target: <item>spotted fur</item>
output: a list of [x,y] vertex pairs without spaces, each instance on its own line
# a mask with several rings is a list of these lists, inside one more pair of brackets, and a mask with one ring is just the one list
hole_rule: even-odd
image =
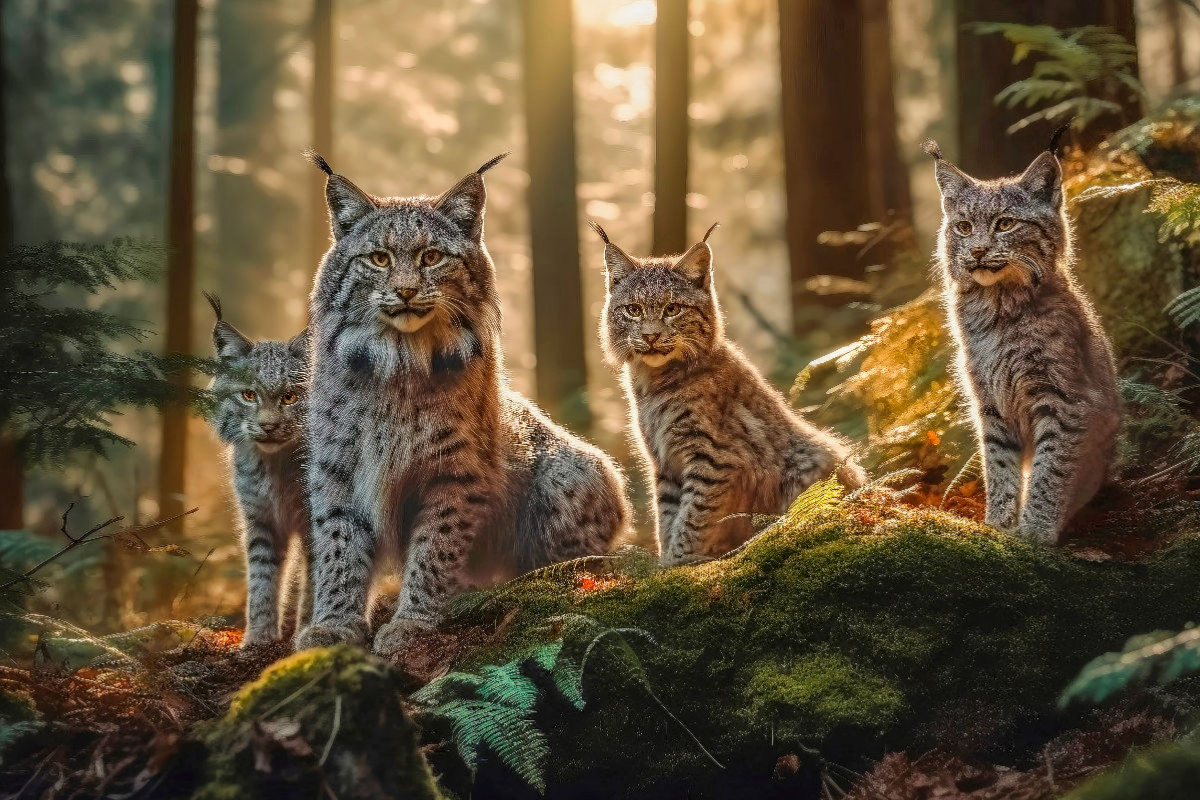
[[958,345],[958,373],[972,410],[984,458],[988,523],[1045,544],[1057,544],[1064,525],[1104,482],[1110,469],[1120,414],[1112,347],[1091,304],[1074,279],[1070,222],[1064,210],[1061,166],[1052,151],[1040,154],[1020,176],[988,181],[973,179],[942,158],[934,143],[925,148],[935,159],[935,177],[942,193],[943,221],[939,236],[938,254],[951,329]]
[[607,293],[600,334],[608,360],[620,369],[647,471],[655,480],[656,535],[662,562],[671,565],[721,555],[752,536],[748,512],[781,512],[805,487],[836,472],[845,485],[857,489],[865,477],[842,440],[802,419],[726,336],[712,276],[712,251],[704,240],[681,256],[636,259],[626,254],[594,226],[605,242]]
[[[402,590],[392,621],[375,633],[374,648],[385,655],[398,651],[413,630],[433,623],[448,598],[465,587],[561,560],[605,552],[629,524],[622,474],[608,456],[557,426],[529,401],[505,387],[499,343],[501,318],[493,265],[483,240],[485,189],[482,174],[494,161],[466,177],[440,197],[380,198],[369,196],[339,174],[328,176],[327,195],[334,241],[319,270],[310,302],[315,333],[308,426],[313,456],[309,470],[314,528],[314,621],[297,639],[300,647],[366,638],[366,601],[373,571],[385,554],[403,558]],[[473,553],[490,569],[486,575],[469,570]]]
[[[305,411],[305,375],[307,367],[307,335],[303,333],[286,342],[272,341],[252,342],[222,318],[219,300],[206,294],[217,315],[212,337],[219,366],[211,386],[217,405],[211,421],[220,439],[229,446],[228,457],[240,518],[241,534],[246,556],[247,592],[245,645],[278,640],[298,623],[287,615],[301,615],[309,521],[304,482],[303,420]],[[282,597],[289,547],[294,551],[289,597]]]

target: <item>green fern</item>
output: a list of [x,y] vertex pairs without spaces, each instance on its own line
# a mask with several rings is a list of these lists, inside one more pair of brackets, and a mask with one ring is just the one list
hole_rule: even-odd
[[1147,98],[1146,91],[1134,73],[1137,61],[1136,48],[1117,33],[1099,26],[1088,26],[1061,31],[1051,26],[985,22],[972,24],[970,30],[981,35],[1001,34],[1014,45],[1013,64],[1019,63],[1034,55],[1041,56],[1029,77],[1009,85],[996,95],[995,102],[1010,107],[1041,108],[1011,125],[1007,132],[1012,133],[1039,121],[1064,121],[1071,118],[1073,127],[1081,130],[1102,115],[1122,112],[1122,101],[1132,98],[1144,109]]
[[1088,663],[1064,692],[1059,704],[1064,707],[1075,701],[1100,703],[1116,693],[1137,685],[1164,684],[1189,675],[1200,673],[1200,628],[1190,628],[1177,634],[1166,631],[1159,631],[1131,638],[1121,652],[1104,654]]
[[1163,215],[1164,219],[1159,231],[1159,240],[1165,242],[1172,238],[1185,239],[1191,241],[1200,240],[1200,183],[1187,183],[1172,179],[1162,179],[1154,188],[1147,211]]
[[1179,294],[1166,306],[1165,311],[1177,326],[1184,330],[1200,320],[1200,287],[1195,287]]

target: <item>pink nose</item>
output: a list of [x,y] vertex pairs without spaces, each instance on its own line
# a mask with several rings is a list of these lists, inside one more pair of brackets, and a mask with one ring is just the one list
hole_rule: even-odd
[[644,340],[649,344],[653,345],[659,338],[661,334],[653,333],[643,334]]
[[988,252],[986,247],[975,247],[977,248],[972,248],[971,253],[974,258],[979,259]]
[[398,293],[403,300],[407,302],[418,294],[418,289],[414,288],[402,288]]

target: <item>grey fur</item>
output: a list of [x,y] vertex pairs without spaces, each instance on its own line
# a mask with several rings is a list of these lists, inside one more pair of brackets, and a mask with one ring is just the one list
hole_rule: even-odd
[[942,193],[943,215],[938,252],[951,330],[958,344],[958,371],[963,391],[969,398],[984,458],[988,523],[1046,544],[1057,544],[1064,524],[1093,496],[1109,474],[1120,413],[1112,348],[1093,307],[1074,279],[1070,223],[1064,208],[1061,167],[1053,152],[1042,152],[1019,177],[979,181],[937,156],[934,173]]
[[[294,549],[292,583],[305,581],[306,544],[309,526],[304,479],[303,421],[306,402],[304,384],[308,357],[306,332],[287,342],[273,341],[251,342],[232,325],[223,320],[219,300],[205,293],[217,316],[212,333],[219,366],[211,386],[217,402],[211,421],[220,439],[228,445],[231,476],[240,514],[241,533],[246,556],[247,592],[245,645],[278,640],[299,622],[286,618],[290,613],[302,617],[302,588],[280,598],[289,548]],[[253,392],[254,400],[247,399],[243,392]]]
[[[392,620],[375,634],[374,648],[385,655],[398,651],[414,629],[431,625],[447,598],[473,582],[489,581],[564,559],[605,552],[627,528],[630,517],[621,473],[610,457],[555,425],[529,401],[505,387],[499,340],[501,322],[494,267],[483,240],[485,186],[478,170],[439,197],[374,198],[335,173],[327,179],[327,198],[335,242],[322,261],[310,301],[315,335],[307,431],[314,455],[309,470],[314,526],[314,620],[296,641],[299,647],[365,639],[368,586],[383,555],[404,557],[402,592]],[[469,557],[485,551],[497,567],[488,575],[469,575]]]
[[705,238],[681,256],[637,259],[620,250],[594,222],[593,227],[606,243],[607,293],[599,336],[609,361],[620,369],[648,475],[656,476],[655,521],[661,561],[669,565],[724,554],[753,535],[749,519],[737,514],[782,512],[793,498],[811,484],[836,472],[844,484],[855,489],[866,479],[860,467],[849,460],[849,448],[841,439],[801,418],[724,335],[722,317],[712,279],[712,252]]

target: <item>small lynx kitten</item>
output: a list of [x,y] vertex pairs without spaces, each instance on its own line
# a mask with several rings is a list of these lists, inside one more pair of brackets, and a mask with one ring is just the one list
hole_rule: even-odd
[[1053,151],[1060,129],[1047,152],[1041,153],[1019,177],[985,181],[972,178],[944,159],[934,141],[925,142],[924,149],[935,158],[935,176],[942,195],[943,215],[938,251],[951,330],[958,343],[958,373],[970,402],[983,454],[987,503],[986,522],[1044,544],[1056,545],[1066,521],[1093,496],[1108,476],[1120,414],[1112,349],[1094,309],[1072,276],[1071,226],[1065,212],[1061,167]]
[[485,171],[500,160],[488,162],[439,197],[379,198],[367,195],[314,154],[311,159],[328,175],[326,191],[334,241],[320,267],[310,302],[315,336],[307,429],[313,455],[309,469],[313,518],[314,623],[298,637],[298,647],[362,640],[366,633],[365,605],[372,574],[380,554],[404,554],[401,595],[393,618],[375,634],[374,649],[387,656],[399,651],[414,630],[433,624],[446,599],[466,585],[471,551],[483,551],[509,574],[576,557],[604,553],[627,528],[630,516],[621,473],[611,458],[551,422],[537,407],[505,386],[499,338],[501,319],[492,260],[484,243]]
[[279,640],[296,621],[285,620],[281,629],[281,584],[289,547],[296,549],[292,593],[283,604],[285,612],[301,615],[309,519],[304,486],[302,423],[305,409],[304,382],[308,357],[306,332],[286,342],[268,341],[253,343],[223,319],[219,299],[205,293],[216,315],[212,336],[219,366],[211,386],[217,405],[211,420],[220,439],[231,446],[229,453],[247,563],[247,592],[245,645]]
[[645,462],[656,479],[656,532],[662,563],[672,565],[727,553],[754,533],[747,512],[781,513],[802,490],[835,472],[846,486],[857,489],[866,479],[860,467],[848,460],[848,447],[842,440],[802,419],[726,337],[712,276],[712,254],[706,238],[681,256],[634,259],[610,241],[603,229],[591,224],[604,241],[607,293],[600,334],[605,354],[614,366],[620,366]]

